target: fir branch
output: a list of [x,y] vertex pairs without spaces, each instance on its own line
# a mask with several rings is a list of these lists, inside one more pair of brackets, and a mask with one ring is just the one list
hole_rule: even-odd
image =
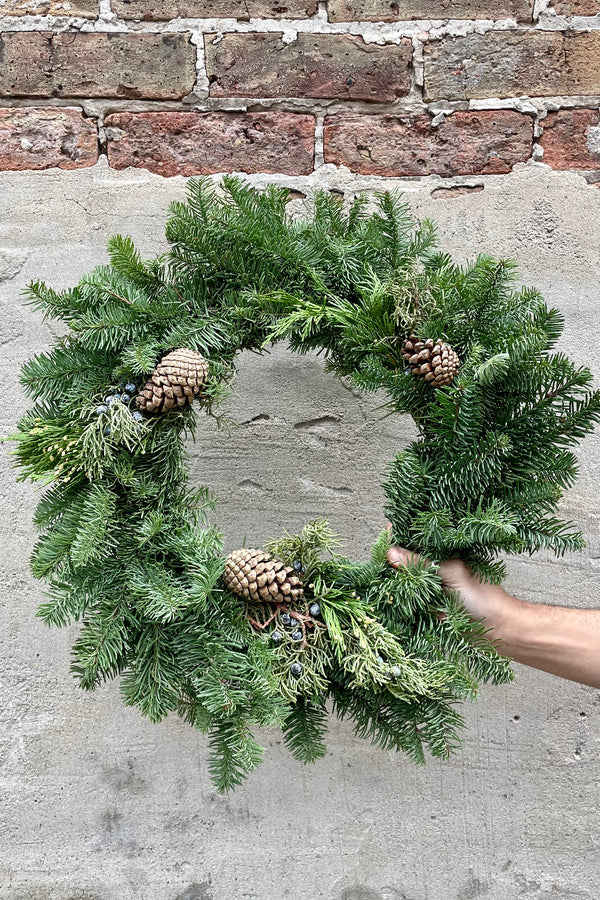
[[295,758],[304,763],[312,763],[326,755],[326,748],[323,739],[327,731],[327,713],[324,706],[315,706],[301,697],[290,709],[282,729],[286,744]]
[[208,765],[211,777],[219,793],[225,793],[240,785],[243,781],[262,761],[264,749],[256,742],[246,722],[235,719],[220,721],[212,728],[209,741],[210,753]]
[[[129,668],[122,676],[120,690],[124,703],[129,706],[135,705],[153,722],[159,722],[172,710],[177,709],[178,699],[178,684],[181,676],[175,655],[169,641],[169,632],[156,623],[151,623],[142,628],[137,636],[137,640],[131,647],[128,660]],[[81,644],[83,652],[77,652],[77,662],[73,669],[82,681],[82,686],[92,686],[95,682],[95,671],[103,668],[98,652],[98,637],[93,633],[89,642],[84,634]],[[100,647],[106,646],[109,640],[100,634]],[[89,656],[84,653],[89,645]],[[119,623],[115,620],[114,629]]]

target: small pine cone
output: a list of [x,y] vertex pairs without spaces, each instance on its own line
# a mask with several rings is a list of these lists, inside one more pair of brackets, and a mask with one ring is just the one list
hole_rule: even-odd
[[440,339],[434,342],[431,338],[424,341],[411,334],[403,346],[403,357],[413,375],[422,378],[427,382],[431,383],[434,387],[451,384],[457,374],[460,364],[459,357],[451,347]]
[[259,603],[266,602],[277,602],[288,603],[298,601],[304,594],[301,580],[294,570],[270,554],[261,550],[244,548],[231,552],[227,558],[223,579],[228,589],[251,602]]
[[204,388],[208,377],[208,363],[197,351],[181,348],[169,353],[162,358],[147,382],[136,398],[136,403],[139,409],[148,413],[159,413],[166,412],[174,408],[182,408],[192,403]]

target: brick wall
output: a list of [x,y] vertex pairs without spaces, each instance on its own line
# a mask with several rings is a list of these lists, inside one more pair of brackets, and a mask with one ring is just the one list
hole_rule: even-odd
[[303,175],[327,163],[358,173],[391,176],[504,174],[518,162],[542,161],[554,168],[579,170],[590,182],[600,183],[600,0],[471,0],[182,0],[0,0],[0,170],[92,167],[103,154],[112,168],[142,167],[165,176],[237,171]]

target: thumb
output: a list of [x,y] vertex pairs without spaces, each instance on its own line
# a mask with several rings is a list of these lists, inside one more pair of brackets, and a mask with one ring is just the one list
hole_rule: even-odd
[[387,560],[390,565],[396,568],[401,565],[405,565],[409,563],[415,563],[420,559],[419,555],[402,547],[395,546],[390,548],[387,553]]

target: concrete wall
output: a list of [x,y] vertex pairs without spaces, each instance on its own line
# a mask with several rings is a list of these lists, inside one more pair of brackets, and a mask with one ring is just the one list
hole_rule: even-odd
[[[116,682],[86,696],[68,673],[69,651],[78,629],[49,630],[33,617],[42,593],[28,572],[35,490],[16,482],[6,444],[1,452],[2,540],[0,652],[0,899],[5,900],[462,900],[597,900],[600,868],[597,846],[600,692],[519,666],[515,684],[482,690],[480,700],[467,708],[466,747],[449,762],[431,761],[421,770],[399,755],[381,752],[332,720],[328,756],[314,767],[304,768],[289,757],[278,734],[265,734],[266,762],[242,788],[226,799],[215,794],[206,773],[206,741],[174,716],[157,727],[121,704]],[[348,554],[362,557],[383,524],[379,475],[388,458],[415,434],[408,420],[380,420],[375,397],[362,397],[324,372],[320,358],[298,358],[279,348],[269,356],[242,358],[231,413],[241,425],[230,438],[203,424],[191,449],[193,479],[209,483],[220,496],[219,516],[231,550],[246,536],[252,544],[325,513],[348,540]],[[0,177],[1,433],[10,433],[26,404],[18,385],[18,370],[27,357],[47,347],[57,328],[21,304],[20,289],[33,277],[64,287],[104,259],[105,240],[116,231],[132,235],[144,253],[153,254],[161,243],[167,203],[184,195],[183,178],[162,179],[140,170],[113,172],[102,162],[79,172],[7,173]],[[598,373],[598,329],[600,325],[600,191],[580,177],[528,163],[507,176],[471,178],[469,193],[447,192],[448,183],[433,178],[401,183],[415,213],[437,219],[445,247],[463,259],[483,250],[518,259],[524,281],[538,286],[567,316],[562,348]],[[585,553],[557,562],[545,556],[511,562],[508,588],[526,599],[585,606],[599,606],[600,433],[581,446],[581,478],[563,506],[583,529],[590,544]],[[300,178],[251,176],[254,183],[277,180],[307,193],[320,184],[346,192],[401,184],[391,179],[361,178],[326,165],[313,175]]]

